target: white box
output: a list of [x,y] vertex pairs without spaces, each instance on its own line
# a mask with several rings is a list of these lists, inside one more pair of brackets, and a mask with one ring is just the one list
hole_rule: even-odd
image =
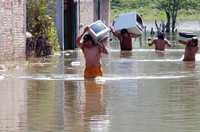
[[114,23],[114,27],[116,31],[120,32],[120,30],[125,29],[127,29],[129,32],[137,34],[142,34],[144,30],[143,26],[143,22],[142,19],[139,14],[132,12],[130,13],[126,13],[122,14],[116,19]]
[[89,25],[89,34],[97,41],[103,40],[106,36],[107,37],[110,30],[110,28],[109,28],[100,20],[97,21]]

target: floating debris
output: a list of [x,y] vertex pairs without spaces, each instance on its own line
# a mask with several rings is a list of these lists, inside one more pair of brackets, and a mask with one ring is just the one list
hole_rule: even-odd
[[0,65],[0,71],[6,71],[8,69],[4,66],[6,65]]

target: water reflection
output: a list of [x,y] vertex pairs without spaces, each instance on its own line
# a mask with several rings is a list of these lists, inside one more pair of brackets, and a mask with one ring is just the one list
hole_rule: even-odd
[[85,81],[84,86],[85,84],[85,100],[84,113],[84,119],[87,123],[88,121],[88,126],[91,131],[97,132],[102,131],[106,131],[107,128],[109,124],[108,116],[106,114],[106,105],[103,98],[103,91],[104,89],[103,84],[98,84],[94,81]]
[[26,82],[22,80],[19,80],[21,81],[14,79],[8,79],[6,80],[0,81],[0,105],[0,131],[5,132],[7,131],[12,132],[12,131],[19,132],[24,132],[26,131],[27,119],[27,115],[26,117],[27,111],[26,112],[27,104]]
[[27,98],[28,103],[27,106],[27,116],[28,130],[33,131],[39,132],[42,131],[57,131],[62,129],[63,117],[59,115],[62,114],[62,113],[60,109],[62,108],[60,104],[61,102],[62,97],[57,97],[60,88],[56,88],[56,82],[54,81],[36,81],[32,80],[34,81],[29,81],[28,85],[27,94],[28,95]]
[[100,131],[104,131],[106,130],[109,123],[108,117],[106,114],[106,110],[105,103],[103,97],[103,93],[104,85],[98,83],[94,80],[88,80],[90,81],[78,82],[80,83],[70,82],[66,82],[65,91],[65,124],[68,131],[93,131],[97,132]]
[[164,57],[166,53],[162,51],[155,51],[156,55],[160,58],[160,57]]
[[131,58],[133,52],[131,51],[120,51],[120,57],[123,58]]
[[177,131],[177,127],[178,129],[178,131],[191,131],[191,132],[199,130],[199,127],[196,125],[200,123],[199,119],[200,119],[199,113],[200,109],[200,107],[197,105],[196,105],[200,98],[199,93],[200,95],[200,91],[199,86],[200,88],[199,82],[194,78],[195,79],[191,81],[191,79],[177,81],[175,85],[171,87],[166,91],[166,95],[168,96],[166,101],[164,104],[166,108],[166,109],[163,114],[162,119],[164,123],[168,126],[170,126],[170,131]]

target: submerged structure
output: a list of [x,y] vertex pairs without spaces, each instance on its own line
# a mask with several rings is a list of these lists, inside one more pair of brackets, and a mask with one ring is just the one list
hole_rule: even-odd
[[26,0],[0,0],[0,44],[0,53],[1,59],[17,57],[24,57],[25,55],[25,42],[26,22],[26,3],[25,5]]

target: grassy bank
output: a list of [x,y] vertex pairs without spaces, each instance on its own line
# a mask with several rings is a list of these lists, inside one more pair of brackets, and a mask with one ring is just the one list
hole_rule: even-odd
[[[158,9],[153,9],[149,7],[136,8],[134,9],[132,8],[112,7],[111,14],[111,20],[115,19],[118,15],[122,13],[129,12],[134,11],[132,12],[137,12],[141,15],[142,15],[143,20],[146,21],[154,21],[155,19],[158,20],[166,20],[165,15],[166,14],[162,11],[156,10]],[[190,10],[180,10],[179,15],[178,13],[178,18],[176,19],[183,21],[194,21],[192,20],[198,21],[196,20],[200,21],[200,11]]]

